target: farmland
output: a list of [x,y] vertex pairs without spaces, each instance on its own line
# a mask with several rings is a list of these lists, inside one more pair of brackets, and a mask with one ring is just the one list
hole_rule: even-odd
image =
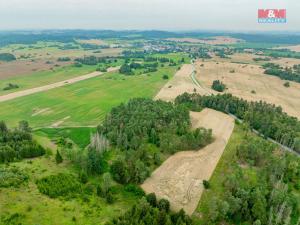
[[[299,83],[291,82],[291,86],[288,90],[284,85],[284,81],[278,78],[271,76],[267,76],[263,74],[263,69],[256,65],[252,65],[224,62],[217,64],[214,62],[199,62],[196,64],[197,70],[197,78],[202,85],[209,90],[213,80],[221,80],[228,86],[226,92],[248,100],[258,101],[260,100],[282,106],[287,113],[293,116],[300,118],[299,109],[300,105],[299,104],[300,93],[299,91],[300,87]],[[216,93],[215,91],[211,90],[209,92]],[[204,65],[200,67],[201,63]]]
[[[24,97],[1,103],[1,108],[0,117],[5,118],[8,124],[15,126],[20,119],[28,120],[32,127],[48,127],[60,120],[67,118],[60,126],[79,126],[96,125],[103,120],[107,112],[113,107],[133,97],[153,97],[156,93],[163,85],[165,81],[161,78],[163,74],[168,74],[171,78],[176,71],[176,68],[163,68],[162,70],[148,75],[130,76],[125,76],[118,73],[113,73],[83,81],[79,83]],[[49,109],[37,115],[33,113],[43,109]]]
[[[8,95],[16,96],[0,103],[0,224],[82,225],[103,224],[187,225],[224,224],[251,225],[284,224],[299,225],[300,206],[299,181],[300,162],[296,152],[300,152],[300,83],[284,80],[265,72],[264,64],[277,63],[283,71],[293,70],[297,77],[298,53],[273,47],[287,48],[289,37],[282,43],[265,43],[262,36],[244,36],[240,34],[192,33],[188,34],[156,31],[143,32],[125,31],[62,31],[54,34],[50,32],[43,34],[26,35],[22,38],[18,35],[0,39],[2,57],[9,59],[0,63],[0,99]],[[273,139],[289,148],[294,154],[286,152],[267,138]],[[27,92],[26,96],[18,96],[19,91]],[[36,88],[41,88],[40,92],[30,92]]]

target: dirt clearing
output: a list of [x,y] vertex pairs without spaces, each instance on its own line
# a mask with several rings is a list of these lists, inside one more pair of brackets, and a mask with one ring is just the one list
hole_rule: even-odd
[[[300,84],[295,82],[290,82],[290,87],[287,88],[283,85],[286,81],[280,79],[274,76],[263,74],[264,70],[258,65],[249,65],[225,62],[205,62],[198,61],[196,64],[197,73],[196,74],[197,79],[205,88],[209,89],[211,93],[218,93],[210,89],[213,80],[220,80],[225,83],[228,89],[224,92],[231,93],[236,96],[252,101],[259,101],[261,100],[282,107],[285,112],[292,116],[300,117]],[[200,66],[200,64],[204,64],[204,66]]]
[[204,188],[203,185],[203,180],[209,180],[224,150],[234,128],[234,120],[229,116],[223,113],[210,109],[205,109],[200,112],[191,112],[190,114],[193,128],[203,127],[212,129],[214,138],[215,138],[214,142],[204,148],[197,151],[187,151],[179,152],[169,158],[158,168],[154,171],[150,178],[147,179],[142,186],[146,193],[155,193],[158,198],[164,198],[170,200],[172,210],[179,211],[182,207],[189,216],[193,213],[197,206]]
[[154,99],[159,99],[167,101],[172,101],[179,95],[185,93],[183,92],[193,93],[195,89],[199,94],[201,91],[193,82],[190,76],[192,74],[193,70],[193,65],[189,64],[184,64],[179,71],[177,71],[173,78],[164,85],[164,86],[155,97]]

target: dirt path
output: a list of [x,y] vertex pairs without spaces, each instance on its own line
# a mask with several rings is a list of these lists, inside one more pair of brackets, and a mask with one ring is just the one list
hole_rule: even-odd
[[[0,96],[0,102],[2,102],[14,99],[20,97],[30,95],[36,93],[45,91],[56,88],[61,87],[66,85],[71,84],[88,79],[104,74],[101,72],[96,71],[98,72],[94,72],[84,75],[80,76],[66,80],[54,83],[47,85],[29,89],[21,91],[14,92],[9,94]],[[109,68],[108,71],[109,72],[115,71],[119,69],[119,67],[112,67],[114,68]]]
[[179,211],[182,207],[188,215],[192,214],[196,208],[203,192],[203,180],[209,180],[222,154],[234,128],[234,119],[223,113],[210,109],[205,109],[201,112],[191,112],[190,114],[193,128],[203,127],[212,129],[215,140],[213,143],[198,151],[187,151],[179,152],[169,158],[158,168],[154,171],[150,178],[147,179],[142,186],[146,193],[155,193],[158,198],[164,198],[170,200],[172,210]]
[[194,83],[190,76],[193,72],[193,65],[189,64],[184,64],[181,68],[174,76],[170,81],[168,81],[155,97],[154,99],[159,99],[167,101],[172,101],[179,95],[185,93],[183,92],[193,93],[196,89],[197,93],[204,94],[201,88],[200,88]]

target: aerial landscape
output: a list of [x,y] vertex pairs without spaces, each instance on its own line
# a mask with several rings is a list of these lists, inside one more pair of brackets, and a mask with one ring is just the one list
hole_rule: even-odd
[[[224,6],[225,14],[232,10],[231,6],[240,9],[240,5],[231,0],[232,5],[219,0],[201,1],[188,0],[188,5],[183,9],[184,2],[180,0],[177,6],[166,8],[172,1],[139,2],[135,0],[111,1],[123,5],[114,12],[99,14],[96,8],[110,10],[109,1],[86,0],[95,6],[85,5],[83,0],[66,1],[47,0],[50,8],[46,8],[35,0],[27,0],[28,6],[21,5],[11,6],[20,0],[13,0],[0,6],[0,19],[17,17],[5,25],[0,25],[0,225],[176,225],[300,225],[300,29],[300,16],[292,8],[300,7],[300,3],[295,3],[291,0],[283,1],[278,6],[265,0],[250,18],[242,17],[231,25],[228,19],[216,24],[210,16],[205,23],[198,20],[194,13],[199,3],[207,4],[201,11],[206,17],[217,3]],[[261,8],[290,8],[290,20],[281,24],[257,24],[257,11]],[[178,10],[186,11],[188,21],[177,14]],[[244,4],[251,6],[259,1],[243,0]],[[40,20],[36,19],[42,12],[45,16]],[[282,11],[273,10],[282,18]],[[248,20],[255,21],[245,25]],[[162,10],[168,10],[166,16]],[[140,16],[138,22],[134,16]],[[169,22],[173,19],[175,26]]]

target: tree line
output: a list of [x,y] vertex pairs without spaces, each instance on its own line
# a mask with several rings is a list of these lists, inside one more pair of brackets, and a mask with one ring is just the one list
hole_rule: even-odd
[[106,223],[106,225],[130,225],[134,224],[143,225],[190,225],[193,223],[190,217],[185,214],[183,210],[176,213],[170,212],[170,205],[168,201],[164,199],[157,201],[155,194],[151,193],[145,197],[142,197],[137,204],[136,204],[129,210],[124,214]]
[[269,137],[284,145],[293,149],[298,152],[300,152],[300,123],[297,119],[286,114],[280,106],[276,106],[262,101],[256,102],[250,102],[228,94],[218,95],[202,96],[198,94],[188,94],[186,93],[177,97],[175,101],[178,104],[183,104],[194,110],[199,110],[202,108],[206,107],[218,110],[223,112],[232,114],[243,120],[250,125],[251,128],[256,130],[262,134],[265,138]]
[[277,64],[271,63],[267,63],[263,65],[264,70],[265,69],[264,73],[269,75],[273,75],[278,77],[281,79],[285,80],[294,81],[300,83],[300,65],[295,65],[292,67],[286,67],[284,68]]

